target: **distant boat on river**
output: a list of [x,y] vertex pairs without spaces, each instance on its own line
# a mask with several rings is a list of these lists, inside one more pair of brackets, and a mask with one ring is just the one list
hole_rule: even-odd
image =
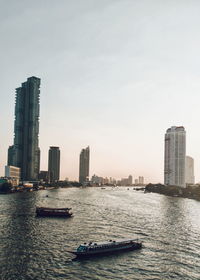
[[73,213],[71,211],[70,212],[71,208],[57,208],[41,207],[36,207],[36,215],[42,217],[63,217],[67,218],[72,216]]
[[139,242],[135,240],[121,240],[117,241],[113,240],[110,240],[106,242],[97,242],[99,243],[92,242],[81,244],[76,250],[68,251],[69,252],[75,255],[79,258],[90,257],[97,255],[105,255],[122,252],[123,251],[127,251],[136,250],[142,248],[142,242]]

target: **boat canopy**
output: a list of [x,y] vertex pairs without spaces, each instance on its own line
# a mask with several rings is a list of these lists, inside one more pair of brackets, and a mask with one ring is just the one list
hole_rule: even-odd
[[84,248],[84,250],[87,248],[93,248],[106,246],[110,246],[124,244],[124,245],[126,244],[130,244],[131,242],[135,242],[139,241],[137,239],[123,240],[124,239],[120,240],[114,241],[116,240],[110,240],[106,242],[93,242],[85,243],[80,245],[77,250],[80,248],[80,249]]

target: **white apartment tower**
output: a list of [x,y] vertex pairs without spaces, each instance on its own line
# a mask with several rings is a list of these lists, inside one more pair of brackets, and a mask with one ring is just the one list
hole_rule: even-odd
[[167,185],[185,187],[185,173],[186,151],[186,132],[183,126],[175,127],[177,126],[172,126],[171,128],[167,129],[165,136],[165,149],[164,170],[164,184]]
[[144,185],[144,177],[143,176],[139,176],[139,185]]
[[189,184],[193,184],[195,183],[194,170],[194,159],[192,157],[188,156],[186,156],[186,184],[191,185]]

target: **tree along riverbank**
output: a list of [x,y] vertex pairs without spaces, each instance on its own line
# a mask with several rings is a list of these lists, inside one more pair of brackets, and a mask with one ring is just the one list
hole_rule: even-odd
[[188,186],[185,188],[180,187],[176,186],[168,186],[161,184],[147,184],[145,188],[145,192],[152,192],[170,196],[181,197],[185,198],[189,198],[193,199],[200,200],[200,185]]

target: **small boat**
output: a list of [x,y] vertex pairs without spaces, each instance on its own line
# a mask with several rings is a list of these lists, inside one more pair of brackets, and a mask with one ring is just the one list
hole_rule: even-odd
[[92,242],[81,244],[76,250],[72,251],[67,251],[75,255],[79,258],[89,257],[97,255],[104,255],[122,252],[123,251],[129,251],[138,249],[142,248],[142,242],[139,242],[135,240],[122,240],[116,241],[114,240],[110,240],[106,242],[100,242],[96,243]]
[[36,215],[42,217],[71,217],[73,213],[69,210],[71,210],[71,208],[57,208],[41,207],[36,207]]

